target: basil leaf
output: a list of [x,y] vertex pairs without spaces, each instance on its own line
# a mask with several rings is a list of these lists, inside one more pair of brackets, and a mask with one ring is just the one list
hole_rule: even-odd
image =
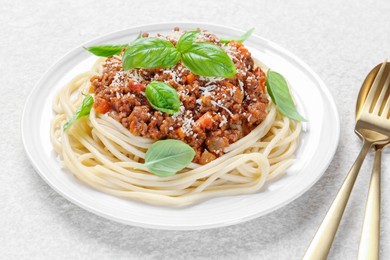
[[268,70],[266,82],[267,90],[273,102],[278,108],[282,114],[288,117],[293,120],[300,121],[306,121],[298,112],[292,99],[289,89],[288,85],[284,77],[280,74],[274,71]]
[[85,116],[89,115],[94,101],[93,97],[90,95],[86,95],[82,102],[82,104],[77,108],[76,112],[69,121],[68,121],[64,124],[63,129],[64,131],[68,129],[72,124],[75,121],[84,116]]
[[181,141],[177,140],[168,139],[155,142],[151,147],[147,150],[145,158],[145,166],[153,173],[158,176],[163,177],[170,176],[175,174],[190,164],[196,154],[193,148]]
[[166,83],[157,81],[153,81],[146,86],[145,95],[152,107],[158,110],[169,114],[173,114],[179,111],[180,107],[180,100],[178,95],[175,89]]
[[109,57],[115,55],[119,55],[122,51],[127,45],[128,44],[123,44],[125,45],[99,45],[87,47],[84,47],[86,50],[97,56],[105,57]]
[[135,68],[168,68],[173,66],[177,64],[180,59],[180,53],[176,49],[173,44],[169,41],[157,38],[141,38],[129,44],[129,45],[124,53],[122,60],[122,65],[124,70],[129,70]]
[[[129,45],[127,44],[124,44],[120,45],[99,45],[87,47],[84,47],[84,49],[88,51],[97,56],[105,57],[109,57],[114,55],[118,55],[122,52],[123,48],[127,47]],[[142,33],[141,30],[134,41],[141,38],[142,37]]]
[[187,31],[182,35],[176,45],[177,50],[182,53],[186,52],[192,45],[194,42],[194,41],[199,34],[201,32],[197,31]]
[[243,42],[249,38],[255,29],[256,28],[252,28],[247,31],[247,32],[242,35],[237,37],[227,38],[221,38],[220,41],[222,43],[228,43],[232,40],[234,40],[242,43]]
[[202,76],[220,77],[229,78],[234,77],[236,73],[235,65],[230,58],[223,49],[216,45],[212,43],[204,42],[196,42],[184,53],[182,53],[182,61],[185,66],[193,73]]

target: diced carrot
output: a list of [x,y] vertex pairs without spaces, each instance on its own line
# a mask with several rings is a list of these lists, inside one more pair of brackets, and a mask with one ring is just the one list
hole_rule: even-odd
[[196,122],[202,130],[203,129],[208,129],[212,127],[214,122],[214,121],[210,112],[207,112],[199,118]]
[[129,128],[130,131],[133,132],[135,128],[135,121],[131,121]]
[[177,131],[178,135],[180,138],[181,139],[183,140],[185,137],[185,135],[181,128],[180,127]]
[[224,85],[227,87],[231,88],[235,86],[231,83],[227,81],[224,81]]
[[93,93],[94,91],[94,85],[90,85],[89,89],[88,90],[89,93]]
[[213,153],[207,152],[209,151],[205,149],[200,158],[199,161],[200,164],[204,165],[216,159],[216,157]]
[[256,68],[259,70],[254,72],[258,74],[260,79],[259,78],[259,83],[262,90],[264,94],[265,92],[266,94],[266,76],[264,72],[259,68]]
[[234,102],[239,103],[237,104],[241,104],[244,98],[244,93],[240,90],[242,89],[236,88],[234,94],[233,93],[233,98]]
[[233,40],[231,40],[229,44],[229,45],[233,46],[237,46],[237,48],[243,45],[243,44],[237,41]]
[[192,84],[193,83],[195,79],[195,75],[190,73],[190,74],[186,76],[186,81],[188,84]]
[[94,108],[97,113],[103,114],[107,113],[110,109],[110,105],[106,100],[101,98],[97,98],[94,103]]
[[266,84],[264,83],[263,85],[260,81],[260,85],[262,89],[263,94],[264,93],[266,93]]
[[211,104],[212,99],[211,98],[210,96],[201,96],[202,104],[205,106],[210,106]]
[[238,49],[243,55],[245,58],[248,54],[248,49],[243,46]]

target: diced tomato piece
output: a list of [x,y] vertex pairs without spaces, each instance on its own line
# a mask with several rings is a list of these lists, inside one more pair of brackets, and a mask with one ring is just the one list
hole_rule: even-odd
[[104,99],[101,98],[97,98],[94,102],[94,108],[97,113],[103,114],[107,113],[110,109],[110,105],[109,102]]
[[135,83],[135,84],[130,85],[130,89],[136,93],[138,94],[145,90],[145,85],[139,83]]
[[203,129],[210,129],[213,125],[214,121],[210,112],[207,112],[199,118],[196,122],[202,130]]

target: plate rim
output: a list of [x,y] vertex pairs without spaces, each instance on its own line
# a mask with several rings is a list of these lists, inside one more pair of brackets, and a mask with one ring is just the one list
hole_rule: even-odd
[[203,26],[218,27],[225,30],[245,32],[239,28],[212,23],[199,22],[193,21],[170,21],[170,22],[142,24],[110,32],[96,37],[80,44],[68,51],[54,62],[43,74],[31,90],[25,100],[21,120],[20,126],[23,146],[26,154],[35,171],[49,186],[63,197],[72,203],[84,209],[101,217],[128,225],[136,226],[146,228],[165,230],[196,230],[216,228],[233,225],[251,220],[263,216],[283,207],[300,197],[315,185],[324,174],[334,157],[339,146],[340,134],[340,117],[337,106],[332,94],[322,79],[302,60],[288,50],[272,41],[255,34],[252,35],[269,44],[273,47],[281,51],[305,69],[315,80],[325,96],[333,115],[334,119],[337,124],[331,126],[335,129],[334,143],[329,153],[330,155],[322,168],[317,170],[321,173],[297,193],[280,203],[267,210],[231,221],[220,222],[216,224],[209,224],[193,226],[185,226],[163,225],[138,222],[123,219],[107,212],[102,211],[93,206],[84,203],[76,198],[71,196],[65,192],[43,174],[43,171],[34,158],[30,146],[29,148],[25,129],[27,124],[26,116],[29,105],[32,101],[32,97],[44,80],[57,65],[59,63],[81,47],[110,36],[118,35],[126,31],[133,30],[139,28],[163,26],[165,27],[186,26]]

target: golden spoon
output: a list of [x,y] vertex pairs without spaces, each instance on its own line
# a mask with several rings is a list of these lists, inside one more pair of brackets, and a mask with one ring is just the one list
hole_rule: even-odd
[[[381,154],[382,150],[386,144],[375,146],[375,156],[373,169],[371,177],[368,195],[366,204],[363,227],[361,235],[358,258],[359,260],[368,259],[379,259],[380,229],[380,215],[381,193]],[[382,64],[379,64],[370,72],[363,83],[358,96],[358,100],[356,104],[356,116],[358,119],[360,112],[361,114],[362,107],[374,80]],[[390,63],[387,63],[388,66]]]

